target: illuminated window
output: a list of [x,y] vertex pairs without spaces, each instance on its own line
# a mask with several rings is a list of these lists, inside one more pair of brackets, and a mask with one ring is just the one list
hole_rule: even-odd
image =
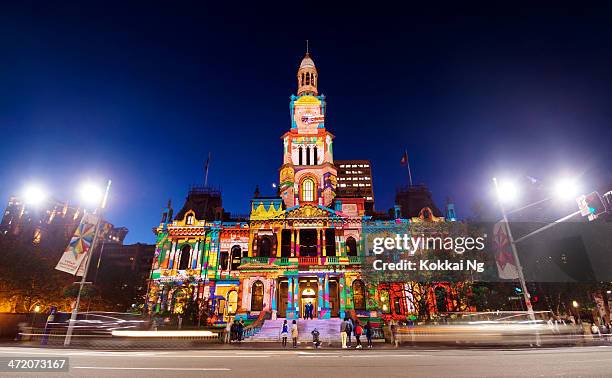
[[262,282],[258,280],[253,284],[252,288],[251,307],[251,311],[263,311],[264,291],[264,286]]
[[302,201],[306,202],[310,202],[314,201],[314,189],[315,185],[313,180],[311,179],[307,179],[303,181],[302,186]]

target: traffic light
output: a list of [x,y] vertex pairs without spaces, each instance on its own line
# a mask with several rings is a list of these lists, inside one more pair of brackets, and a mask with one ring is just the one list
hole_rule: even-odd
[[582,195],[576,198],[582,216],[587,216],[590,221],[594,220],[600,215],[607,211],[605,204],[602,199],[600,195],[596,192],[591,193],[586,195]]

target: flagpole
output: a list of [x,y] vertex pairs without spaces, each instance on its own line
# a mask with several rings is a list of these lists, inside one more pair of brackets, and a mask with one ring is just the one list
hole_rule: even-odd
[[211,152],[209,152],[209,153],[205,168],[205,178],[204,187],[207,187],[208,178],[209,166],[211,158]]
[[406,158],[406,163],[409,180],[409,186],[412,187],[413,185],[411,172],[409,160],[408,156],[407,149],[405,149],[405,155],[404,155]]
[[78,310],[83,289],[86,282],[86,278],[90,264],[92,255],[99,239],[99,233],[102,222],[103,213],[108,197],[111,184],[111,180],[108,180],[106,190],[102,201],[94,213],[98,212],[98,218],[91,246],[88,252],[87,260],[85,263],[85,268],[80,284],[75,305],[72,311],[66,335],[64,342],[64,346],[68,346],[70,345],[75,322],[77,318]]

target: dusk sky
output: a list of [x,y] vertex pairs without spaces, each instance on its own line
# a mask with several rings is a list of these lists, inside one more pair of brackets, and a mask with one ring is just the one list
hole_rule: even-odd
[[46,2],[3,4],[0,13],[0,199],[3,203],[31,182],[46,186],[57,199],[77,201],[74,188],[84,178],[113,179],[108,221],[130,229],[126,242],[155,242],[151,229],[159,224],[161,210],[170,197],[178,210],[190,186],[204,183],[203,165],[209,152],[213,153],[208,183],[222,188],[224,206],[229,212],[246,214],[256,184],[264,194],[272,194],[282,160],[282,134],[290,128],[289,96],[297,90],[296,73],[308,40],[319,75],[319,91],[327,96],[326,128],[335,135],[335,159],[371,159],[377,211],[391,208],[397,186],[406,184],[406,172],[398,162],[407,148],[415,182],[428,184],[440,208],[448,195],[455,201],[459,218],[469,217],[474,201],[490,203],[491,177],[528,175],[548,181],[561,173],[580,175],[583,187],[594,190],[612,181],[612,8],[527,9],[513,3],[514,9],[465,8],[458,5],[424,9],[349,5],[335,6],[328,2],[295,3],[300,7],[232,3],[230,8],[211,8],[201,2],[157,5],[150,2],[128,5],[110,2],[62,4]]

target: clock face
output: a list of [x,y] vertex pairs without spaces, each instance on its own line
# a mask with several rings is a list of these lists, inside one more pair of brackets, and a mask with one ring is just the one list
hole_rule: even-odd
[[294,120],[297,125],[299,130],[316,132],[317,127],[322,121],[320,106],[316,105],[306,105],[304,106],[296,106],[294,113]]

